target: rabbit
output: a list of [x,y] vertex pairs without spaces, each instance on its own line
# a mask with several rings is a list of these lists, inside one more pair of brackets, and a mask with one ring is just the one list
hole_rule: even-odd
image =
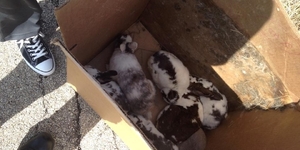
[[159,132],[151,121],[146,119],[142,116],[138,115],[133,115],[133,114],[128,116],[131,121],[139,127],[142,131],[148,138],[152,144],[157,148],[155,149],[170,150],[178,150],[178,147],[173,143],[169,140],[165,138],[163,134]]
[[104,72],[100,72],[100,71],[88,65],[87,64],[84,68],[90,75],[100,83],[100,85],[105,92],[122,108],[122,110],[128,113],[130,112],[130,108],[129,107],[127,98],[125,96],[119,86],[116,82],[112,80],[112,76],[118,75],[117,74],[117,72],[112,70]]
[[219,91],[212,83],[205,79],[194,76],[190,76],[190,85],[188,89],[190,90],[192,95],[198,96],[203,106],[203,120],[202,125],[203,123],[203,128],[211,130],[211,129],[215,129],[221,122],[223,119],[227,117],[228,106],[227,105],[227,101],[226,96],[219,92]]
[[[100,83],[100,85],[106,93],[110,95],[110,97],[114,100],[120,105],[123,110],[129,111],[128,101],[123,93],[119,87],[116,82],[112,81],[112,76],[116,76],[117,74],[117,72],[113,70],[112,70],[105,72],[101,72],[98,70],[88,65],[84,66],[84,68],[88,73]],[[62,43],[59,39],[55,38],[50,43],[58,46],[62,49],[66,51],[67,51],[67,49]]]
[[128,37],[130,35],[123,35],[119,40],[125,39],[114,51],[109,63],[109,69],[117,71],[118,75],[113,79],[118,83],[120,87],[127,99],[129,103],[131,110],[135,113],[139,115],[147,115],[149,109],[153,106],[155,94],[156,90],[152,82],[148,79],[146,77],[134,53],[137,48],[138,44],[135,42],[131,42]]
[[166,51],[160,50],[152,55],[149,59],[148,62],[148,67],[150,72],[152,76],[152,78],[157,87],[161,90],[164,99],[167,103],[172,104],[176,102],[182,95],[185,90],[189,85],[189,71],[184,65],[176,56],[171,53]]
[[174,104],[167,105],[160,113],[157,118],[157,122],[156,126],[159,131],[168,139],[172,141],[173,143],[178,144],[186,140],[198,130],[202,127],[203,115],[203,107],[200,101],[194,96],[185,94],[180,98],[179,98],[177,102]]
[[[156,128],[151,121],[146,119],[142,116],[133,114],[129,109],[127,101],[127,99],[116,82],[111,80],[109,81],[107,80],[109,75],[115,76],[115,72],[111,71],[109,71],[102,73],[98,70],[90,66],[87,65],[83,67],[87,70],[87,72],[96,79],[98,80],[101,85],[101,86],[106,93],[119,104],[121,104],[122,107],[124,111],[128,114],[128,118],[142,130],[145,135],[149,138],[151,142],[155,147],[159,149],[163,149],[178,150],[178,147],[170,141],[164,138],[164,137]],[[105,80],[101,79],[104,77]]]

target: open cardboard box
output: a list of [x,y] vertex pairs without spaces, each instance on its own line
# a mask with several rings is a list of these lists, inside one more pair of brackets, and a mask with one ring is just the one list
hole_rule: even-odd
[[[284,110],[257,110],[245,111],[245,107],[258,106],[265,109],[277,107],[299,101],[300,92],[298,86],[300,81],[296,77],[300,73],[299,64],[299,50],[300,46],[299,37],[287,19],[278,0],[268,0],[264,1],[256,0],[239,2],[234,0],[225,1],[219,0],[210,1],[204,0],[193,1],[181,0],[123,0],[109,1],[101,0],[95,1],[73,0],[55,11],[65,44],[69,50],[65,52],[67,59],[67,81],[120,137],[132,149],[152,149],[153,147],[118,107],[101,88],[99,84],[86,73],[82,66],[89,64],[103,71],[113,50],[112,42],[119,32],[129,32],[139,44],[136,55],[149,79],[150,77],[145,65],[149,56],[162,47],[178,56],[189,69],[191,73],[208,79],[214,83],[222,93],[226,95],[229,102],[229,115],[226,119],[217,129],[206,132],[207,144],[206,149],[210,150],[271,149],[300,149],[298,133],[300,133],[300,127],[299,112],[293,108],[288,108]],[[158,108],[153,111],[155,115],[165,105],[163,101],[158,101]]]

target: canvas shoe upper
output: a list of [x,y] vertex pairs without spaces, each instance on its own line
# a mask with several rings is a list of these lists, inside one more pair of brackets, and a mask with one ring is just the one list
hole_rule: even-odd
[[30,139],[24,145],[19,147],[18,150],[53,150],[55,142],[53,136],[52,138],[51,134],[44,132],[40,132],[42,133],[39,133],[35,136]]
[[26,63],[36,72],[44,76],[48,76],[52,74],[53,73],[55,69],[55,65],[54,58],[51,52],[45,44],[45,43],[42,38],[44,35],[40,33],[41,34],[17,41],[18,46]]

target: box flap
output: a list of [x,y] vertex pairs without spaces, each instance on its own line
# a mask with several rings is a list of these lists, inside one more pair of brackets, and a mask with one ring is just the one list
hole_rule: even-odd
[[57,10],[56,10],[55,14],[59,25],[61,29],[61,32],[67,47],[75,56],[82,64],[85,64],[103,48],[110,42],[110,40],[120,32],[128,28],[133,22],[137,20],[141,13],[144,9],[148,2],[148,0],[116,0],[112,1],[102,0],[92,1],[78,0],[74,0],[69,2],[65,5]]
[[[299,89],[300,80],[298,80],[298,76],[300,73],[300,69],[299,65],[300,61],[300,38],[299,34],[294,25],[288,17],[282,5],[280,0],[267,0],[263,1],[259,0],[243,1],[229,0],[225,1],[221,0],[214,0],[217,6],[223,9],[226,14],[233,20],[241,31],[250,39],[251,43],[253,43],[268,62],[275,74],[279,76],[285,86],[289,91],[289,95],[294,103],[295,102],[299,101],[300,97],[300,87]],[[288,101],[284,103],[290,103]]]
[[[295,80],[299,70],[296,64],[298,60],[294,59],[293,65],[289,65],[290,70],[286,70],[279,66],[284,66],[284,63],[276,65],[277,69],[269,66],[275,63],[275,60],[269,61],[268,57],[278,56],[278,62],[291,62],[292,55],[283,59],[282,55],[289,55],[283,51],[284,47],[276,49],[277,53],[274,53],[275,49],[266,49],[267,53],[263,53],[259,48],[259,44],[254,44],[238,30],[235,23],[224,12],[211,1],[204,0],[194,1],[178,1],[166,0],[164,4],[158,0],[152,0],[146,8],[141,18],[142,22],[152,34],[163,46],[180,58],[192,73],[212,81],[227,98],[229,102],[229,110],[235,110],[244,107],[248,108],[259,107],[266,109],[271,108],[277,108],[292,102],[298,101],[299,99],[293,99],[287,88],[291,83],[285,84],[287,80]],[[248,16],[247,13],[237,14],[248,7],[249,12],[254,12],[251,4],[258,3],[263,3],[260,5],[256,5],[255,9],[264,9],[263,15],[258,14],[248,17],[249,21],[255,28],[251,28],[252,33],[260,34],[265,27],[264,23],[269,23],[268,19],[275,16],[272,9],[274,3],[270,0],[264,1],[257,0],[249,1],[239,1],[231,0],[231,2],[219,0],[226,5],[226,10],[233,12],[243,20],[244,16]],[[275,40],[269,45],[275,45],[276,41],[271,34],[261,36],[260,42],[265,43],[270,42],[269,38]],[[278,76],[277,71],[284,72],[290,72],[290,78],[283,79]],[[293,43],[291,37],[291,44],[295,43],[294,47],[297,47],[294,39]],[[299,87],[294,89],[299,92]],[[238,3],[233,7],[232,3]],[[256,21],[257,16],[261,19]],[[296,49],[292,52],[296,54]],[[270,29],[277,28],[272,26]],[[293,58],[299,57],[294,55]],[[284,32],[284,29],[279,30]]]

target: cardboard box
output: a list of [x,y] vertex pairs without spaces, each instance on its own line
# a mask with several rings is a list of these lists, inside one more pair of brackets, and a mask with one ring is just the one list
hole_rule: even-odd
[[[73,0],[57,10],[56,15],[64,41],[69,51],[65,52],[67,59],[67,80],[73,87],[85,100],[106,122],[131,149],[153,149],[152,145],[148,143],[146,138],[130,121],[118,107],[92,78],[85,71],[81,66],[89,64],[101,70],[105,70],[105,66],[112,52],[112,43],[117,34],[121,32],[129,32],[139,44],[136,55],[148,77],[150,78],[146,68],[146,62],[151,54],[163,47],[178,56],[189,69],[191,73],[209,79],[228,97],[230,111],[229,116],[217,129],[206,132],[208,150],[287,149],[300,149],[298,134],[300,129],[299,111],[290,108],[281,111],[275,110],[264,111],[260,110],[244,111],[245,108],[260,107],[265,109],[279,107],[292,102],[297,102],[300,96],[296,84],[300,82],[296,77],[300,71],[296,63],[300,63],[297,55],[291,55],[299,52],[299,37],[291,27],[290,23],[286,21],[285,14],[281,11],[275,13],[280,15],[270,20],[274,11],[282,10],[278,0],[260,2],[260,0],[253,0],[242,3],[231,1],[235,9],[226,3],[217,0],[211,1],[163,0],[121,0],[109,1],[101,0],[95,1]],[[267,34],[270,28],[275,26],[287,32],[271,31],[277,35],[291,36],[293,38],[287,42],[294,47],[290,51],[283,53],[278,49],[273,53],[273,49],[285,43],[274,41],[273,34]],[[153,110],[154,116],[167,104],[159,100],[157,109]],[[264,15],[256,23],[255,19],[260,15],[248,13],[262,10]],[[280,55],[285,55],[284,59],[288,68],[282,70]],[[243,23],[243,18],[239,16],[247,16],[250,23]],[[241,9],[245,6],[258,6],[251,9]],[[263,26],[272,22],[272,26]],[[231,10],[238,10],[239,14]],[[159,93],[157,99],[161,99]],[[259,42],[263,40],[267,42]]]

